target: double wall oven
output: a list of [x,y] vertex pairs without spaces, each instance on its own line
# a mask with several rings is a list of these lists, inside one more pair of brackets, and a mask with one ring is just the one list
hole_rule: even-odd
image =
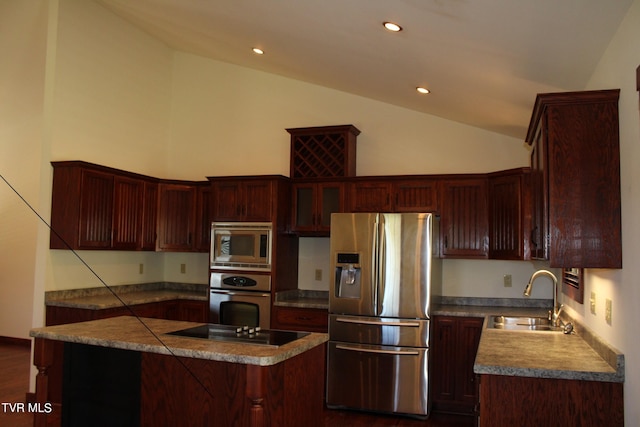
[[270,325],[271,283],[272,223],[266,222],[213,222],[211,232],[210,271],[210,289],[209,300],[210,322],[231,325],[257,327],[268,329]]

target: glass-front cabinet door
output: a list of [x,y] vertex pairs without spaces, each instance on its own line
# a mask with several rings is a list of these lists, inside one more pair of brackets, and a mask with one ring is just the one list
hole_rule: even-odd
[[319,236],[328,236],[330,229],[331,213],[344,211],[344,183],[336,181],[334,182],[300,182],[293,184],[292,188],[293,194],[293,210],[292,227],[293,231],[303,234]]

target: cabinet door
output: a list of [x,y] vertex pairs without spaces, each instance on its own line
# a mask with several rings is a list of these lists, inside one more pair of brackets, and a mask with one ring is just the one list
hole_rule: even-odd
[[243,211],[242,200],[242,192],[241,183],[236,181],[217,181],[212,184],[213,197],[212,210],[212,216],[214,221],[232,221],[241,220]]
[[488,220],[487,197],[487,186],[486,179],[469,178],[456,180],[444,181],[442,186],[441,235],[442,256],[456,258],[488,258]]
[[474,413],[478,397],[478,386],[473,368],[482,330],[483,318],[443,316],[433,316],[433,333],[430,347],[432,352],[431,379],[431,394],[434,410],[439,411],[463,413]]
[[189,185],[169,184],[160,184],[159,200],[158,227],[158,249],[164,251],[190,251],[194,248],[195,222],[195,202],[196,192],[194,187]]
[[144,182],[143,207],[141,249],[153,251],[156,249],[157,231],[158,207],[158,184],[155,182]]
[[270,221],[272,217],[273,189],[272,182],[263,180],[250,180],[243,183],[242,187],[243,191],[242,198],[243,212],[242,219],[246,221]]
[[248,179],[250,180],[227,181],[218,181],[213,184],[213,195],[214,201],[212,205],[213,213],[213,220],[218,221],[270,221],[272,216],[273,190],[273,185],[271,181],[260,179]]
[[292,229],[297,232],[302,234],[309,233],[315,235],[328,235],[330,231],[331,214],[337,212],[344,212],[343,183],[297,183],[292,186],[293,202]]
[[211,226],[211,200],[212,194],[211,185],[198,185],[197,191],[196,212],[196,238],[195,247],[198,252],[208,252],[210,248]]
[[144,203],[143,197],[144,187],[144,182],[140,180],[124,177],[115,176],[114,181],[113,246],[114,249],[135,250],[140,246]]
[[529,211],[527,185],[530,174],[525,170],[506,173],[491,174],[488,181],[489,187],[489,258],[494,259],[517,260],[530,259],[530,253],[528,245],[529,240],[527,220],[530,216],[524,213]]
[[411,180],[394,183],[392,192],[395,196],[394,212],[438,212],[438,201],[437,180],[423,179],[425,180]]
[[531,258],[546,260],[548,257],[548,197],[546,178],[546,162],[547,154],[546,145],[544,142],[544,126],[539,127],[534,143],[532,144],[531,161],[531,192],[532,214],[530,238],[530,244]]
[[359,181],[350,183],[349,200],[350,212],[392,212],[391,199],[391,184],[387,181]]
[[311,183],[292,184],[293,207],[292,229],[297,232],[310,232],[315,231],[317,206],[318,198],[316,194],[317,190],[317,186]]
[[78,246],[81,249],[107,249],[111,248],[112,236],[113,204],[114,182],[113,175],[95,171],[87,170],[83,170],[82,173],[79,227],[80,232]]

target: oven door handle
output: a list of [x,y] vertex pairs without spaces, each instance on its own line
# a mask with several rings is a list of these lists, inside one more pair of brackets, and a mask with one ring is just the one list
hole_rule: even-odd
[[226,295],[237,296],[247,296],[266,297],[270,297],[270,293],[256,292],[237,291],[229,290],[213,290],[214,289],[210,290],[211,295],[212,294]]
[[377,320],[366,320],[346,318],[342,317],[338,317],[336,320],[337,322],[348,323],[369,325],[382,326],[407,327],[420,327],[421,324],[418,322],[409,321],[393,322],[385,322]]
[[389,355],[412,356],[416,356],[420,355],[420,351],[410,350],[390,350],[369,348],[355,347],[344,345],[337,344],[336,349],[351,351],[356,351],[368,353],[384,354]]

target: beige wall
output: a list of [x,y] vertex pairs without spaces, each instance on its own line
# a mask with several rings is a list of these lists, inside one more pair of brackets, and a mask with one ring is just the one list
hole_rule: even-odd
[[[39,209],[39,195],[41,144],[43,137],[43,120],[47,23],[47,8],[45,2],[34,0],[17,1],[0,0],[0,97],[0,173],[35,209]],[[36,236],[39,225],[35,216],[6,183],[0,180],[0,336],[25,337],[31,324],[34,291]]]

